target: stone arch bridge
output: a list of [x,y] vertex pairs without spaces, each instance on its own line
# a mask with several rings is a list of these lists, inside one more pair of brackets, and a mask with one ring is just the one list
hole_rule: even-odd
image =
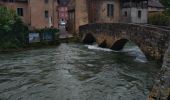
[[119,50],[123,49],[124,45],[129,41],[131,41],[135,43],[141,50],[145,55],[147,58],[152,59],[159,60],[163,60],[164,55],[168,47],[170,39],[170,30],[156,27],[147,25],[132,24],[118,23],[98,23],[94,24],[89,24],[81,26],[80,27],[80,34],[82,42],[87,43],[85,44],[90,44],[94,42],[95,42],[101,47],[114,49],[112,50]]
[[156,77],[154,86],[149,95],[147,100],[170,100],[170,29],[168,28],[158,27],[146,25],[131,24],[119,23],[103,23],[99,24],[89,24],[82,26],[80,26],[80,35],[82,42],[89,44],[96,42],[101,47],[110,48],[114,50],[121,50],[125,44],[129,41],[131,41],[135,43],[143,52],[147,58],[151,58],[159,61],[163,61],[163,64],[161,70]]

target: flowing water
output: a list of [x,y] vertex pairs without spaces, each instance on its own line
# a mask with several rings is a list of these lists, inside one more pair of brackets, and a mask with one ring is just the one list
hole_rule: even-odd
[[153,61],[147,61],[146,59],[139,49],[135,46],[126,46],[125,49],[120,52],[116,52],[109,49],[98,48],[96,45],[69,44],[68,44],[61,44],[60,46],[52,48],[34,50],[5,54],[0,54],[0,100],[145,100],[148,93],[152,86],[154,77],[159,70],[161,66]]

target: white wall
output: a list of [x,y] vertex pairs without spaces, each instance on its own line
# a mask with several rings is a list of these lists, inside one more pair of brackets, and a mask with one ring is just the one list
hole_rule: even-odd
[[[121,22],[132,23],[147,23],[148,19],[148,9],[136,8],[122,8],[121,13],[121,20],[122,18]],[[138,13],[139,9],[141,12],[141,18],[138,17]],[[124,16],[125,12],[127,12],[127,17]]]

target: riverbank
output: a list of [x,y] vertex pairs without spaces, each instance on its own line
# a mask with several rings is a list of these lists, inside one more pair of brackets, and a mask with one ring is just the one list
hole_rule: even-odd
[[4,53],[17,52],[29,50],[37,49],[41,48],[45,48],[57,46],[61,43],[58,42],[58,43],[53,44],[55,43],[37,43],[29,44],[23,47],[17,48],[12,48],[4,49],[0,49],[0,54]]
[[28,44],[23,47],[17,48],[12,48],[4,49],[0,49],[0,54],[14,52],[18,52],[23,51],[36,49],[47,48],[52,48],[57,46],[61,44],[62,43],[75,43],[80,42],[78,37],[74,36],[70,36],[72,37],[58,38],[58,41],[52,42],[40,42]]
[[166,53],[165,54],[164,60],[161,70],[158,74],[156,80],[155,78],[155,83],[151,92],[148,97],[148,100],[170,100],[170,45]]

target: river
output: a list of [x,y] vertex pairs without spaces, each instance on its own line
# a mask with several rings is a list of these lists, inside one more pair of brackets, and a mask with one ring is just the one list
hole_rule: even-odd
[[145,100],[149,92],[152,87],[154,77],[160,69],[160,65],[153,61],[147,61],[147,60],[139,49],[139,48],[133,45],[127,45],[122,51],[118,52],[113,51],[109,49],[100,48],[95,45],[86,45],[74,43],[63,43],[56,47],[47,48],[4,54],[0,54],[0,100]]

